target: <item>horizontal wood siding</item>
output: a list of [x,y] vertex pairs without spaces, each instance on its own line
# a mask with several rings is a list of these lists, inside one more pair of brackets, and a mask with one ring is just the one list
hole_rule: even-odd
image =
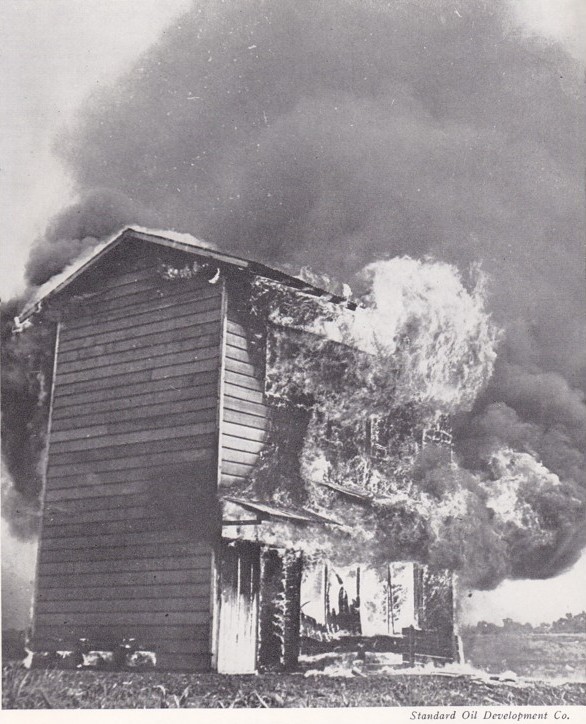
[[264,369],[259,360],[259,355],[255,356],[251,347],[252,334],[246,323],[242,324],[241,316],[232,306],[228,296],[228,307],[224,356],[224,382],[222,404],[220,484],[225,487],[245,483],[250,477],[258,460],[266,439],[268,428],[268,410],[264,397]]
[[[167,668],[210,668],[210,606],[213,540],[220,528],[213,512],[217,471],[217,425],[222,302],[222,288],[194,280],[163,281],[152,258],[136,260],[122,257],[117,272],[103,278],[93,296],[71,305],[62,322],[57,360],[35,611],[34,645],[37,650],[71,650],[83,636],[97,648],[115,647],[125,638],[134,637],[142,648],[157,651],[158,665]],[[255,407],[240,410],[246,415]]]

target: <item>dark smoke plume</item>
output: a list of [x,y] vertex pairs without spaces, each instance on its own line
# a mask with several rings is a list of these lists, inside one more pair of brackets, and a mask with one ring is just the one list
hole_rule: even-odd
[[[76,127],[59,138],[58,151],[76,180],[80,201],[53,220],[34,248],[28,267],[30,282],[40,284],[89,244],[129,222],[193,232],[223,248],[294,269],[308,265],[347,280],[369,262],[402,254],[421,258],[425,253],[455,264],[464,272],[478,260],[491,279],[489,291],[493,316],[506,331],[492,383],[457,429],[457,448],[471,470],[489,471],[490,453],[500,445],[533,453],[583,500],[586,439],[583,262],[583,170],[584,108],[579,67],[558,45],[515,33],[504,0],[360,2],[345,0],[278,2],[241,0],[233,3],[201,2],[165,32],[164,37],[114,86],[96,93],[88,102]],[[527,561],[509,573],[516,576],[551,576],[576,560],[584,541],[580,532],[585,508],[568,512],[568,495],[549,502],[559,535],[542,560]],[[17,487],[31,488],[11,463]]]

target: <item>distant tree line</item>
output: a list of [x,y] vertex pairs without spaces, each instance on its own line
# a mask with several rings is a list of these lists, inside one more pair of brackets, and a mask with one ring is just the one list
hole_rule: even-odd
[[550,623],[542,623],[537,626],[533,626],[529,623],[520,623],[510,618],[504,618],[501,626],[487,621],[480,621],[474,626],[469,626],[465,628],[466,632],[481,634],[526,633],[586,633],[586,610],[578,614],[567,613],[564,617],[558,619]]

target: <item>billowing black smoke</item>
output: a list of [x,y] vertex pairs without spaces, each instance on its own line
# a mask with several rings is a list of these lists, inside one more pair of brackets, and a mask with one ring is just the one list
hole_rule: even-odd
[[[127,222],[189,231],[224,248],[294,269],[308,265],[347,280],[368,262],[400,254],[431,255],[466,269],[477,260],[492,279],[489,290],[493,315],[507,332],[489,389],[458,428],[458,449],[471,469],[486,469],[489,450],[498,445],[534,452],[560,478],[583,492],[586,442],[583,265],[583,167],[584,109],[578,65],[557,45],[521,37],[509,22],[504,0],[362,2],[347,0],[273,2],[242,0],[233,3],[199,2],[116,85],[93,95],[76,127],[58,140],[58,151],[75,178],[81,200],[52,221],[31,254],[27,274],[34,285],[46,280],[82,249]],[[545,557],[511,573],[518,576],[549,576],[575,561],[583,542],[575,512],[567,526],[559,509],[561,536]],[[17,474],[17,486],[27,486]]]

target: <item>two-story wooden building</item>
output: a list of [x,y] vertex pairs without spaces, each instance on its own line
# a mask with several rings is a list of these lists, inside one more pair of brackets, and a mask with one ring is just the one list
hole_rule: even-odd
[[[274,269],[192,243],[127,229],[25,310],[23,318],[42,314],[56,322],[55,354],[42,525],[35,592],[32,649],[37,652],[75,650],[83,638],[92,649],[112,650],[131,638],[139,648],[156,654],[156,667],[241,673],[255,671],[259,665],[295,665],[299,645],[303,562],[285,534],[279,542],[279,531],[302,530],[304,536],[326,535],[338,526],[338,520],[301,505],[284,504],[278,496],[246,494],[246,481],[260,465],[274,419],[265,388],[262,335],[248,293],[257,279],[336,305],[348,301]],[[344,592],[338,616],[360,605],[359,594],[349,604]],[[416,604],[410,603],[412,613],[404,622],[417,624]],[[324,622],[326,626],[330,603],[325,602]]]

